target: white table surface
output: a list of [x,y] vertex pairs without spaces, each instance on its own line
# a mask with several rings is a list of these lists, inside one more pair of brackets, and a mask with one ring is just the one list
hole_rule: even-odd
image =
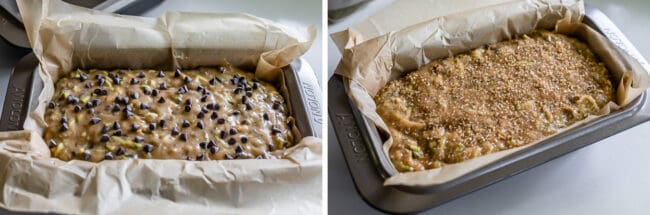
[[312,66],[320,85],[322,78],[322,37],[323,33],[322,26],[322,2],[319,0],[277,0],[269,1],[247,0],[165,0],[163,3],[143,14],[143,16],[157,17],[168,11],[208,12],[219,13],[232,13],[241,12],[272,20],[288,26],[301,27],[305,27],[309,25],[314,25],[318,29],[317,36],[311,48],[302,57]]
[[[650,121],[553,160],[537,167],[425,212],[427,214],[572,214],[650,214]],[[601,0],[587,0],[586,3],[603,11],[620,29],[637,48],[646,59],[650,58],[650,25],[650,1],[644,0],[611,1]],[[328,137],[329,145],[329,214],[367,214],[378,213],[364,202],[356,191],[330,124]],[[386,0],[376,0],[369,3],[354,14],[334,24],[329,25],[329,33],[338,32],[380,10],[392,1]],[[332,75],[341,56],[330,37],[328,41],[328,78]]]

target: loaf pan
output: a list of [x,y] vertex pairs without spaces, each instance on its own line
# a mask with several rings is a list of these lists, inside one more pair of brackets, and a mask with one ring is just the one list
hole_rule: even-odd
[[[343,84],[344,78],[335,74],[328,82],[329,116],[342,151],[357,190],[363,199],[370,205],[381,211],[392,213],[412,213],[422,211],[436,206],[487,186],[595,142],[642,123],[650,119],[650,101],[647,90],[638,98],[626,106],[596,120],[558,134],[546,140],[512,154],[448,182],[432,186],[383,186],[385,179],[399,172],[390,164],[390,160],[382,148],[383,141],[373,123],[365,118],[351,103],[344,90]],[[643,64],[647,64],[643,58],[619,30],[601,11],[587,6],[583,22],[598,31],[637,59]]]
[[[288,99],[296,125],[303,136],[311,136],[320,137],[322,124],[321,103],[321,92],[314,72],[304,59],[298,59],[287,66],[282,68],[288,91]],[[25,119],[28,113],[34,110],[38,102],[38,97],[43,88],[43,84],[38,73],[38,61],[32,52],[22,58],[17,64],[13,71],[8,85],[7,92],[0,121],[0,131],[7,131],[22,130]]]

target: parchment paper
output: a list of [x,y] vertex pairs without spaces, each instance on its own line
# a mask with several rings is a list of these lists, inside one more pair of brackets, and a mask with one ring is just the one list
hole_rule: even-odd
[[274,82],[281,74],[281,68],[300,56],[310,47],[317,31],[313,26],[303,29],[288,28],[268,20],[245,14],[216,14],[168,12],[158,19],[115,15],[73,6],[58,0],[33,1],[22,0],[18,3],[32,47],[40,62],[40,74],[44,83],[44,90],[40,93],[38,106],[26,121],[22,131],[0,133],[0,190],[0,206],[13,210],[83,214],[245,214],[308,214],[321,213],[321,139],[306,136],[295,146],[285,151],[282,160],[242,160],[194,162],[177,160],[153,160],[135,159],[94,163],[79,160],[66,162],[51,157],[42,137],[44,108],[53,94],[53,84],[59,76],[75,68],[151,68],[166,69],[216,65],[225,59],[235,66],[253,69],[259,78]]
[[[345,77],[346,90],[353,102],[365,116],[375,123],[380,129],[388,133],[387,126],[376,112],[376,105],[372,98],[388,81],[396,79],[436,59],[447,57],[485,45],[509,39],[517,35],[529,33],[536,29],[548,29],[575,37],[588,44],[592,50],[605,64],[614,77],[614,85],[617,89],[617,101],[608,104],[599,112],[599,116],[605,115],[629,103],[650,86],[650,75],[638,62],[595,31],[581,22],[584,11],[584,1],[525,0],[499,1],[482,4],[477,1],[462,1],[468,4],[485,5],[476,9],[466,6],[467,10],[442,15],[430,14],[429,19],[424,18],[429,11],[417,9],[433,7],[429,1],[418,1],[419,5],[414,5],[409,1],[399,1],[373,17],[370,21],[363,22],[354,29],[373,29],[358,31],[347,30],[331,36],[339,38],[339,47],[345,47],[342,59],[335,72]],[[543,140],[523,146],[483,156],[459,163],[444,166],[440,168],[410,173],[400,173],[386,180],[384,185],[433,185],[447,182],[499,159],[542,141]],[[599,117],[592,116],[565,129],[572,128]],[[383,151],[387,154],[392,142],[392,137],[384,143]],[[398,18],[386,19],[391,15],[397,14],[401,10],[402,16]],[[388,26],[391,30],[382,35],[376,35],[385,31],[382,26]],[[413,11],[404,14],[403,8],[409,8]],[[408,27],[401,23],[415,23]]]

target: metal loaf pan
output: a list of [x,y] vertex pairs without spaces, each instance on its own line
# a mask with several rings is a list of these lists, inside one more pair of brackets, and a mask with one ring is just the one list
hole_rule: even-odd
[[[329,112],[335,132],[357,190],[365,201],[377,209],[392,213],[411,213],[421,211],[441,204],[487,186],[553,159],[567,153],[593,143],[644,122],[650,120],[650,101],[647,91],[634,101],[620,110],[583,125],[558,134],[549,139],[503,158],[451,181],[433,186],[383,186],[384,180],[398,172],[391,164],[389,159],[382,149],[383,142],[375,125],[364,117],[350,102],[344,90],[342,76],[334,75],[328,82],[329,96]],[[643,58],[618,29],[603,13],[596,9],[587,7],[586,14],[583,22],[597,30],[629,53],[643,64],[647,64]]]
[[[298,59],[282,69],[288,91],[288,99],[292,114],[296,121],[296,125],[303,136],[313,136],[320,137],[322,124],[321,103],[321,92],[313,70],[304,59]],[[7,88],[7,94],[0,119],[0,131],[7,131],[22,130],[27,114],[35,109],[37,105],[40,93],[43,88],[43,84],[38,73],[38,61],[32,52],[21,59],[15,67]]]

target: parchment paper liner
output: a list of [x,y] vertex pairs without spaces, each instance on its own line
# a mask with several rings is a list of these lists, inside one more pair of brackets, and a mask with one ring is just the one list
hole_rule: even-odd
[[143,68],[166,69],[216,65],[225,59],[235,66],[254,69],[257,77],[270,81],[280,81],[281,69],[300,56],[311,46],[316,34],[315,27],[300,29],[289,28],[264,19],[245,14],[215,14],[170,12],[157,19],[115,15],[73,6],[57,0],[34,1],[22,0],[18,3],[32,47],[40,62],[40,75],[44,82],[44,90],[40,93],[38,106],[26,121],[22,131],[0,133],[0,164],[3,170],[0,174],[1,186],[0,206],[13,210],[83,214],[139,214],[143,212],[161,214],[205,214],[226,213],[230,214],[271,213],[308,214],[321,212],[321,139],[307,136],[295,146],[284,152],[284,159],[270,160],[242,160],[193,162],[178,160],[144,160],[136,159],[96,163],[77,161],[65,162],[51,157],[42,137],[44,107],[53,94],[53,82],[61,75],[75,68]]
[[[602,108],[599,115],[605,115],[627,104],[640,95],[650,86],[650,74],[635,60],[593,29],[581,23],[585,4],[581,1],[519,1],[513,1],[478,4],[488,6],[466,10],[456,13],[439,16],[431,14],[429,20],[424,20],[427,11],[415,9],[411,2],[397,2],[366,22],[361,23],[356,29],[367,29],[360,31],[344,31],[331,35],[338,43],[338,47],[345,47],[342,59],[335,72],[345,77],[346,90],[352,101],[360,110],[362,114],[376,124],[378,128],[388,133],[387,126],[376,112],[376,105],[372,98],[388,81],[396,79],[436,59],[447,57],[485,45],[509,39],[517,35],[529,33],[536,29],[555,29],[557,33],[567,34],[578,38],[587,43],[592,50],[606,65],[614,77],[614,83],[617,88],[617,101]],[[542,141],[541,140],[527,145],[483,156],[459,163],[444,166],[440,168],[410,173],[400,173],[387,179],[383,185],[425,186],[444,183],[477,169],[506,156]],[[399,13],[395,8],[410,8],[414,10],[398,18],[386,19],[387,15]],[[384,24],[396,30],[368,39],[383,31]],[[593,116],[564,129],[558,133],[599,117]],[[384,143],[383,151],[387,154],[392,142],[392,137]],[[430,8],[433,3],[419,2],[422,8]],[[406,27],[398,22],[415,24]],[[468,3],[479,1],[462,1]],[[381,20],[387,23],[376,21]]]

